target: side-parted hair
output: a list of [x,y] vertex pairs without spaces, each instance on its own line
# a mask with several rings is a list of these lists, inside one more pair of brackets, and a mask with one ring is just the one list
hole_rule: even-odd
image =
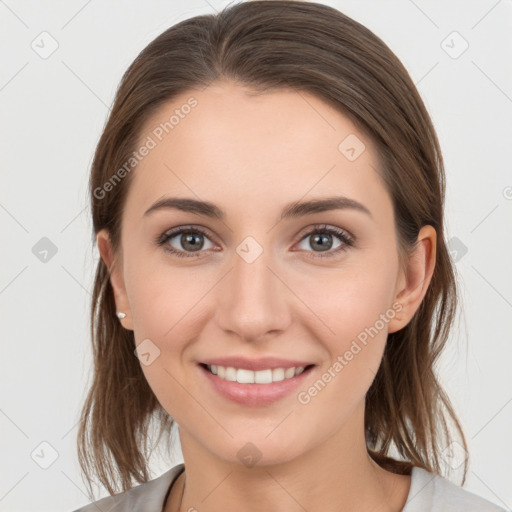
[[[437,233],[436,264],[427,293],[411,321],[401,330],[388,335],[382,363],[365,399],[365,428],[368,454],[382,467],[398,474],[409,474],[413,465],[442,475],[442,452],[452,443],[451,421],[465,451],[463,484],[468,470],[467,446],[461,424],[435,373],[435,365],[445,345],[456,313],[457,299],[455,271],[447,250],[443,225],[445,184],[444,166],[438,139],[423,101],[404,66],[384,42],[364,26],[331,7],[311,2],[262,0],[232,4],[217,14],[195,16],[170,27],[142,50],[124,74],[93,158],[89,187],[94,234],[107,228],[115,254],[119,253],[122,213],[133,170],[106,192],[104,185],[129,161],[140,138],[142,126],[159,108],[185,92],[206,87],[216,81],[228,80],[259,93],[286,88],[311,93],[345,115],[376,144],[380,173],[392,199],[401,264],[405,263],[423,225],[432,225]],[[79,461],[90,487],[94,473],[111,495],[131,488],[133,479],[139,483],[150,481],[148,444],[153,421],[159,428],[157,445],[163,435],[168,443],[173,420],[159,403],[146,380],[136,355],[133,331],[125,329],[118,322],[109,268],[98,258],[91,308],[91,330],[94,366],[93,380],[83,405],[77,441]],[[399,458],[389,456],[393,449]]]

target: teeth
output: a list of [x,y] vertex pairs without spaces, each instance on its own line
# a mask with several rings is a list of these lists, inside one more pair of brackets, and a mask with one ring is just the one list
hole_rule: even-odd
[[267,384],[280,381],[291,378],[300,374],[304,371],[304,366],[297,367],[268,369],[258,371],[254,371],[246,369],[237,369],[233,367],[224,367],[217,365],[207,365],[208,370],[215,375],[229,381],[247,384],[248,383],[252,383]]

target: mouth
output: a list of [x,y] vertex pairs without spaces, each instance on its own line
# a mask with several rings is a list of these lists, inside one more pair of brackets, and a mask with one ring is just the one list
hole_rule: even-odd
[[213,389],[221,397],[237,404],[255,407],[269,405],[289,395],[309,377],[316,365],[312,364],[297,367],[264,369],[256,371],[242,368],[226,367],[199,362],[198,367],[201,373]]
[[270,384],[281,381],[291,379],[303,373],[309,371],[315,364],[295,367],[281,367],[270,369],[271,368],[255,371],[249,369],[229,367],[199,363],[203,368],[221,379],[232,382],[237,382],[241,384]]

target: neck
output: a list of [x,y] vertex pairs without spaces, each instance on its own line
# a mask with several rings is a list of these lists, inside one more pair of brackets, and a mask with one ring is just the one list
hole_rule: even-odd
[[261,463],[248,467],[240,463],[218,458],[208,451],[185,431],[179,430],[186,469],[174,485],[164,512],[197,510],[203,512],[215,512],[227,510],[243,510],[248,512],[265,511],[316,512],[360,512],[365,510],[380,511],[400,511],[405,504],[410,486],[410,476],[396,475],[384,470],[373,461],[367,452],[364,436],[348,426],[344,430],[324,440],[313,448],[288,461],[269,464]]

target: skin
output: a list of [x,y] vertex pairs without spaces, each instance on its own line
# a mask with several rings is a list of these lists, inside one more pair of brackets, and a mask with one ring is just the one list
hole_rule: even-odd
[[[430,225],[421,228],[416,248],[403,268],[399,264],[392,200],[378,173],[378,158],[371,140],[361,132],[346,117],[313,95],[282,90],[257,96],[232,82],[216,82],[203,91],[189,91],[159,109],[143,128],[141,142],[193,94],[199,104],[137,165],[122,218],[121,252],[114,254],[106,231],[97,233],[98,250],[110,270],[117,308],[128,315],[121,321],[124,328],[133,330],[137,346],[148,337],[160,350],[160,356],[142,370],[159,402],[178,424],[186,471],[174,484],[164,511],[184,510],[307,511],[356,511],[397,511],[403,509],[410,487],[410,476],[398,476],[379,467],[368,455],[364,435],[364,399],[381,362],[388,332],[396,332],[408,323],[424,298],[435,263],[436,232]],[[336,376],[306,405],[298,403],[296,391],[267,407],[250,407],[229,402],[209,387],[195,363],[209,357],[241,354],[254,358],[266,355],[297,358],[317,364],[301,391],[314,384],[360,333],[396,304],[402,308]],[[212,235],[203,239],[202,257],[178,258],[152,241],[171,228],[193,224],[204,228]],[[282,208],[290,202],[332,196],[334,192],[364,204],[372,215],[349,209],[330,211],[279,221]],[[213,202],[227,213],[224,221],[166,208],[143,217],[145,211],[164,195],[194,198]],[[356,238],[354,245],[334,254],[341,241],[333,234],[331,257],[324,257],[307,232],[317,223],[344,229]],[[352,163],[337,148],[348,134],[354,134],[365,144],[366,150]],[[250,265],[235,250],[250,235],[263,247],[263,253]],[[243,465],[236,454],[248,441],[257,447],[262,457],[253,468]],[[175,249],[194,254],[177,236],[166,243]]]

